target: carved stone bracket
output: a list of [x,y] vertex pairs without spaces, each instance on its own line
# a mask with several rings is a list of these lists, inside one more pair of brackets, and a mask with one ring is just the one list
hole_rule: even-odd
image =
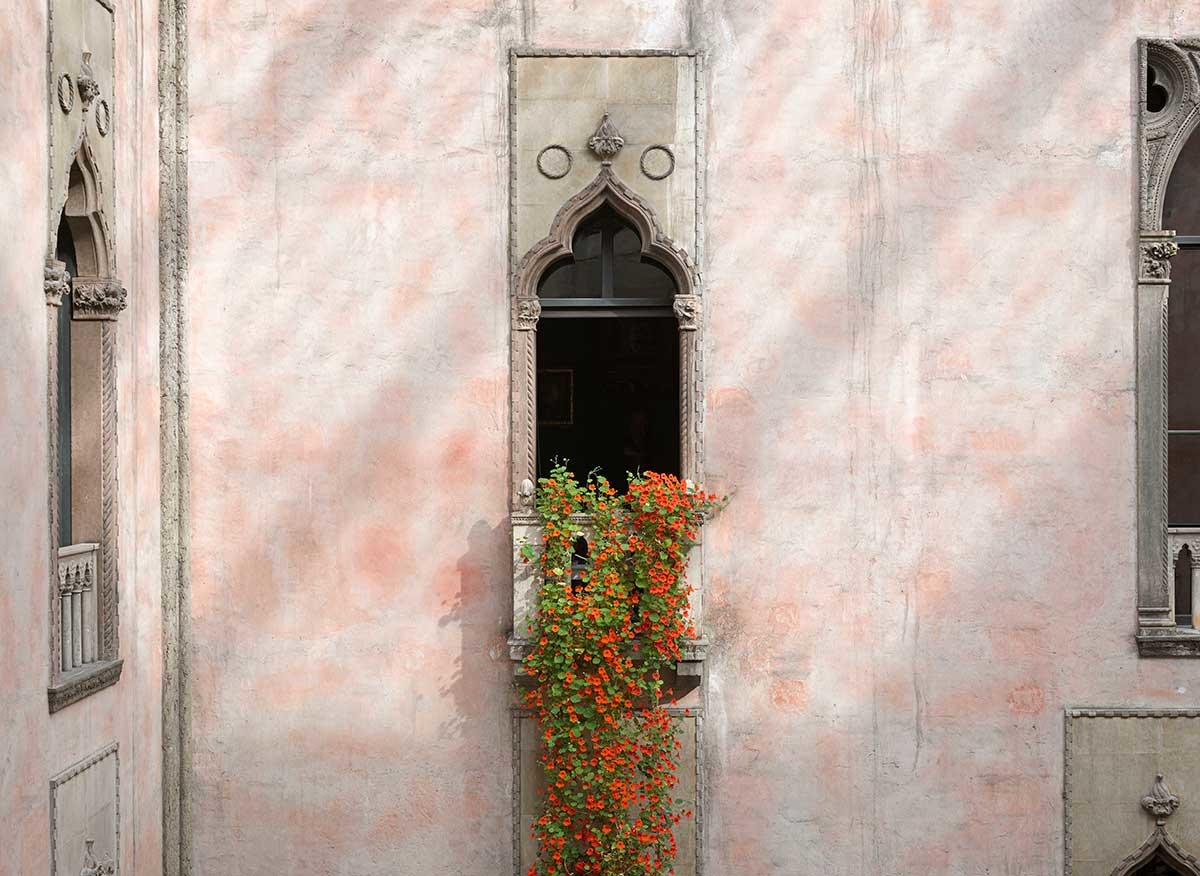
[[521,297],[516,299],[515,316],[515,326],[517,330],[524,331],[536,330],[541,312],[540,300],[536,297]]
[[1142,798],[1141,803],[1142,807],[1156,817],[1157,824],[1161,826],[1178,808],[1180,804],[1179,797],[1171,793],[1165,782],[1163,774],[1158,774],[1150,793]]
[[699,296],[694,295],[677,295],[673,302],[673,309],[677,319],[680,330],[685,331],[695,331],[699,329],[701,313]]
[[1143,233],[1140,244],[1139,283],[1152,283],[1170,281],[1170,259],[1179,253],[1179,247],[1174,238],[1174,232]]
[[56,307],[61,306],[63,296],[71,292],[70,279],[66,271],[65,263],[49,257],[44,264],[44,292],[47,305]]
[[73,292],[73,301],[76,319],[87,319],[115,320],[119,312],[126,307],[127,293],[120,281],[112,278],[75,278],[71,281]]

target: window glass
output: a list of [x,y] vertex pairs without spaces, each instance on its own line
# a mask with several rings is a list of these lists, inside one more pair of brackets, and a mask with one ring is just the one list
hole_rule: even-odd
[[1193,134],[1185,144],[1172,171],[1164,198],[1162,228],[1175,231],[1178,235],[1191,236],[1200,235],[1200,136]]
[[553,266],[539,282],[538,293],[543,299],[582,298],[672,298],[676,292],[676,286],[668,271],[660,265],[641,256],[641,238],[634,228],[607,205],[600,208],[581,224],[572,241],[572,256]]

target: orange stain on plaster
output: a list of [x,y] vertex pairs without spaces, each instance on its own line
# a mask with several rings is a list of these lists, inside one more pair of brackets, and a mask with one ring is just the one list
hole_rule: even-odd
[[1043,689],[1030,681],[1017,687],[1008,694],[1007,701],[1009,709],[1014,713],[1027,715],[1038,714],[1045,708],[1046,701]]
[[774,706],[784,711],[791,712],[801,712],[806,708],[808,701],[807,685],[805,681],[796,679],[779,680],[772,684],[770,692],[771,701]]

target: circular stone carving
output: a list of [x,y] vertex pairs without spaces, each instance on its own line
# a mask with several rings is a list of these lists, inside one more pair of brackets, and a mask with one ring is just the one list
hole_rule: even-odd
[[57,87],[57,97],[61,110],[65,113],[69,113],[74,106],[75,96],[75,87],[70,74],[63,72],[58,80]]
[[109,106],[105,99],[100,99],[97,103],[95,114],[95,120],[97,129],[101,136],[106,136],[109,132],[111,128],[111,114]]
[[663,180],[672,174],[675,168],[675,157],[671,149],[664,145],[650,145],[643,151],[640,160],[640,166],[644,175],[653,180]]
[[561,145],[553,144],[546,147],[539,152],[536,161],[539,172],[550,179],[559,179],[567,175],[572,166],[572,157],[570,151]]

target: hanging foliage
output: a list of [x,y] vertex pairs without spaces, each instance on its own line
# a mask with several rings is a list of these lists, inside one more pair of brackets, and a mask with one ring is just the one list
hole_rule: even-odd
[[[695,635],[688,616],[687,556],[707,512],[716,507],[717,499],[676,476],[648,473],[632,478],[627,492],[619,497],[603,477],[594,476],[582,487],[561,464],[539,482],[537,505],[543,536],[540,554],[527,544],[522,551],[526,561],[539,563],[537,614],[528,628],[533,644],[524,661],[533,685],[524,693],[526,705],[537,715],[546,788],[534,830],[540,853],[528,876],[568,876],[581,873],[608,876],[661,876],[672,872],[676,850],[673,827],[692,813],[675,803],[677,739],[664,699],[664,676],[680,658],[682,643]],[[589,515],[587,566],[571,574],[578,527],[571,516]]]

